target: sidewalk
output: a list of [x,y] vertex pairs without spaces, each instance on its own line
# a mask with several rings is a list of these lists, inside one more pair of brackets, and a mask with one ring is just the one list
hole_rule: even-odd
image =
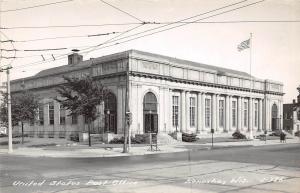
[[[130,150],[130,153],[122,153],[122,144],[96,144],[91,147],[84,145],[78,145],[74,144],[62,145],[39,147],[21,147],[15,148],[12,154],[8,154],[6,149],[0,149],[0,154],[14,155],[19,156],[38,157],[75,158],[102,157],[130,156],[135,155],[142,155],[164,153],[172,153],[177,152],[192,151],[207,150],[211,149],[211,143],[202,144],[181,142],[176,144],[161,145],[158,147],[160,151],[150,151],[150,147],[146,145],[133,145]],[[278,140],[268,140],[267,142],[258,140],[247,141],[231,142],[222,142],[214,143],[214,149],[237,147],[261,146],[270,145],[280,145],[300,143],[299,138],[295,138],[293,139],[288,139],[286,143],[282,143]]]

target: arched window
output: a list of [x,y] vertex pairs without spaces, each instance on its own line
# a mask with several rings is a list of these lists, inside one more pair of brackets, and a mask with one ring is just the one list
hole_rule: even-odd
[[112,93],[110,93],[105,97],[104,101],[104,105],[105,123],[105,132],[117,133],[117,103],[116,96]]
[[157,113],[157,101],[156,96],[151,92],[149,92],[145,95],[144,100],[144,113],[146,110],[146,114],[148,111],[148,114],[151,110],[151,113]]
[[278,108],[276,104],[273,104],[272,107],[272,118],[277,118],[278,116]]
[[144,132],[147,133],[157,133],[158,131],[158,124],[157,105],[157,100],[156,96],[151,92],[148,92],[144,97],[143,107],[144,123]]

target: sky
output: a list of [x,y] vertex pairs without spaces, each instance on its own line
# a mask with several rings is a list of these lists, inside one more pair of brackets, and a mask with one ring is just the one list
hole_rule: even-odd
[[[261,79],[269,79],[282,82],[284,86],[284,103],[290,103],[298,94],[296,89],[300,84],[300,0],[250,0],[246,1],[238,0],[104,0],[1,0],[1,28],[15,28],[13,29],[1,29],[1,41],[14,40],[14,43],[6,42],[1,43],[1,49],[18,49],[14,52],[1,51],[2,56],[6,57],[17,56],[15,59],[1,59],[1,66],[12,64],[11,79],[16,79],[34,75],[42,70],[67,64],[66,56],[75,48],[81,50],[85,60],[131,49],[135,49],[221,67],[250,72],[250,49],[238,53],[237,46],[240,42],[248,39],[252,32],[252,75]],[[149,22],[161,23],[177,21],[200,14],[200,16],[187,20],[189,22],[197,20],[203,23],[190,23],[186,25],[123,43],[122,42],[138,36],[137,34],[164,24],[149,24]],[[165,27],[141,34],[147,34],[183,24],[174,23]],[[60,50],[36,51],[23,51],[31,49],[56,49],[65,48]],[[206,12],[236,3],[236,5],[208,13]],[[230,10],[256,2],[256,4],[231,11]],[[80,27],[50,27],[53,26],[71,26],[73,25],[85,25]],[[40,26],[48,26],[48,28],[18,28],[21,27],[38,27]],[[88,47],[103,44],[92,51]],[[2,72],[0,78],[3,82],[7,77]],[[107,35],[87,37],[90,35],[103,34]],[[111,38],[115,38],[115,42],[108,43]],[[27,8],[38,5],[45,5],[32,8]],[[84,52],[85,48],[92,52]],[[284,22],[269,22],[271,21],[286,21]],[[37,39],[53,38],[44,40]]]

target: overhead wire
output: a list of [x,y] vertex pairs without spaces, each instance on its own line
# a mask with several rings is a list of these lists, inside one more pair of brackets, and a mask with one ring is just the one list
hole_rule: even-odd
[[5,30],[22,29],[40,29],[57,28],[72,28],[89,27],[95,27],[112,26],[116,26],[133,25],[142,24],[145,22],[132,22],[130,23],[116,23],[98,24],[88,24],[70,25],[56,25],[38,26],[23,26],[5,27],[0,27],[0,29]]
[[[190,24],[191,23],[186,23],[179,25],[165,29],[158,31],[147,34],[137,37],[127,40],[126,40],[122,42],[118,42],[114,45],[117,45],[131,41],[142,38],[148,36],[152,35],[166,31],[180,27]],[[216,14],[203,18],[195,20],[196,21],[194,22],[199,21],[213,17],[226,13],[238,10],[249,6],[264,2],[266,0],[261,0],[259,1],[236,8]],[[117,39],[114,41],[117,41],[131,36],[127,36],[127,37]],[[97,50],[99,49],[95,49],[92,51]]]
[[[158,31],[147,34],[137,37],[127,40],[120,42],[118,42],[114,44],[104,47],[103,48],[105,48],[121,44],[132,41],[138,39],[148,36],[152,35],[166,31],[186,25],[190,24],[191,23],[186,23],[184,24],[183,24],[176,26],[165,29]],[[210,18],[216,16],[233,11],[243,8],[260,3],[266,0],[262,0],[260,1],[259,1],[243,6],[233,9],[226,11],[210,16],[196,20],[194,21],[199,21],[201,20]],[[97,50],[102,49],[102,47],[101,47],[97,49],[92,50],[94,51]],[[121,39],[124,39],[122,38],[115,40],[117,41]]]
[[59,1],[45,4],[41,4],[32,6],[19,8],[15,9],[2,10],[1,13],[5,13],[9,12],[20,11],[29,9],[41,7],[46,6],[59,4],[73,1],[75,0],[65,0],[63,1]]
[[[31,39],[25,40],[11,40],[5,41],[7,42],[10,41],[18,43],[32,42],[37,41],[52,40],[59,39],[63,39],[80,38],[87,38],[103,36],[114,34],[121,33],[119,32],[112,32],[108,33],[96,34],[83,35],[65,36],[52,37],[44,38]],[[2,43],[6,43],[4,42],[2,42]]]
[[[168,24],[166,24],[162,26],[155,27],[141,32],[137,33],[121,38],[114,40],[112,41],[116,41],[131,37],[145,33],[151,31],[162,28],[175,24],[178,24],[178,22],[183,22],[187,20],[188,20],[204,15],[217,11],[230,7],[246,2],[248,0],[245,0],[241,1],[224,6],[223,6],[219,8],[204,12],[205,13],[202,13],[192,16],[182,19],[178,20]],[[94,45],[93,48],[94,50]]]
[[[172,23],[173,24],[176,24],[176,22],[186,21],[186,20],[197,17],[203,15],[213,12],[233,6],[244,2],[248,0],[244,0],[239,2],[231,4],[215,9],[199,14],[189,17],[182,19]],[[98,47],[104,45],[104,43],[102,43],[95,46],[91,46],[90,48],[87,48],[81,51],[88,53],[94,50]],[[166,24],[166,25],[158,27],[153,28],[149,30],[145,30],[145,31],[134,34],[126,37],[131,37],[135,35],[139,35],[139,34],[154,30],[163,27],[171,25],[171,24]],[[29,65],[34,65],[43,63],[48,62],[52,61],[51,60],[45,61],[39,61],[26,64],[24,64],[17,67],[21,67]],[[59,56],[60,59],[62,59],[68,54],[61,54],[63,55]],[[108,45],[110,46],[106,46],[106,47],[110,47],[114,45]],[[115,40],[111,40],[110,43],[113,41]],[[93,50],[88,50],[91,49]]]
[[[127,40],[103,47],[97,49],[97,50],[100,49],[117,45],[123,43],[135,40],[135,39],[139,39],[143,37],[151,35],[172,29],[186,25],[190,24],[191,23],[187,23],[183,24],[179,25],[181,26],[176,26],[166,29],[148,34]],[[204,18],[202,18],[194,21],[198,21],[209,18],[226,13],[240,9],[265,1],[266,0],[262,0],[257,2],[249,4],[236,8],[226,11],[220,13]],[[118,40],[130,37],[150,31],[164,27],[170,25],[170,24],[166,24],[166,25],[159,27],[153,28],[149,30],[145,30],[144,32],[141,32],[128,36],[114,40],[113,40],[108,43],[111,43],[113,41],[118,41]],[[245,2],[245,1],[246,0],[242,1],[232,4],[219,8],[197,15],[198,16],[206,14],[223,9],[229,7]],[[16,66],[17,68],[21,68],[25,66],[29,66],[43,63],[48,62],[50,61],[38,61],[36,62],[31,63],[20,65],[21,66]],[[196,17],[197,16],[193,16],[177,21],[180,22]],[[90,51],[92,51],[96,50],[94,45],[93,47],[92,45],[93,50]],[[105,44],[103,43],[98,45],[99,48],[99,45],[103,46]],[[178,22],[174,22],[171,24],[176,24]],[[91,52],[89,51],[84,51],[87,52]],[[61,58],[59,59],[64,59],[62,58]],[[66,54],[62,55],[63,56]]]
[[[121,23],[101,24],[89,24],[71,25],[67,25],[47,26],[24,26],[4,27],[0,27],[0,29],[4,30],[23,29],[38,29],[57,28],[71,28],[90,27],[98,27],[105,26],[132,25],[143,24],[143,22],[139,22],[141,23]],[[176,22],[179,23],[184,23],[203,24],[218,24],[222,23],[226,24],[235,23],[300,23],[300,20],[232,20],[230,21],[215,21],[195,22]],[[169,24],[174,23],[174,21],[167,21],[163,22],[145,22],[144,24],[154,25],[158,25]]]
[[116,9],[121,12],[124,13],[129,16],[141,22],[145,22],[144,21],[129,13],[111,4],[103,0],[98,0],[101,1],[103,3],[107,4],[105,5],[109,5],[109,6],[114,8],[115,9]]

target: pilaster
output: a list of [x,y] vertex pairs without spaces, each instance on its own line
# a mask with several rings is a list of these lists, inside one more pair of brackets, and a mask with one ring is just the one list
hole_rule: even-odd
[[202,122],[201,117],[202,119],[201,113],[201,109],[202,111],[203,106],[201,106],[202,99],[202,95],[201,93],[197,93],[197,128],[196,132],[199,133],[200,133],[201,129],[201,124]]
[[227,132],[229,131],[230,121],[229,122],[230,117],[229,119],[230,113],[230,108],[229,106],[230,102],[229,95],[226,95],[225,102],[226,100],[225,113],[225,130],[223,131]]
[[186,94],[184,90],[183,91],[182,90],[180,94],[181,102],[180,108],[181,112],[180,115],[181,119],[180,126],[180,131],[182,132],[186,131],[186,106],[185,102],[186,104]]
[[262,104],[262,99],[259,99],[259,104],[258,102],[259,109],[259,113],[258,111],[259,116],[258,121],[258,131],[261,131],[262,129],[262,124],[263,126],[262,122],[262,118],[263,110],[262,106],[263,102]]

